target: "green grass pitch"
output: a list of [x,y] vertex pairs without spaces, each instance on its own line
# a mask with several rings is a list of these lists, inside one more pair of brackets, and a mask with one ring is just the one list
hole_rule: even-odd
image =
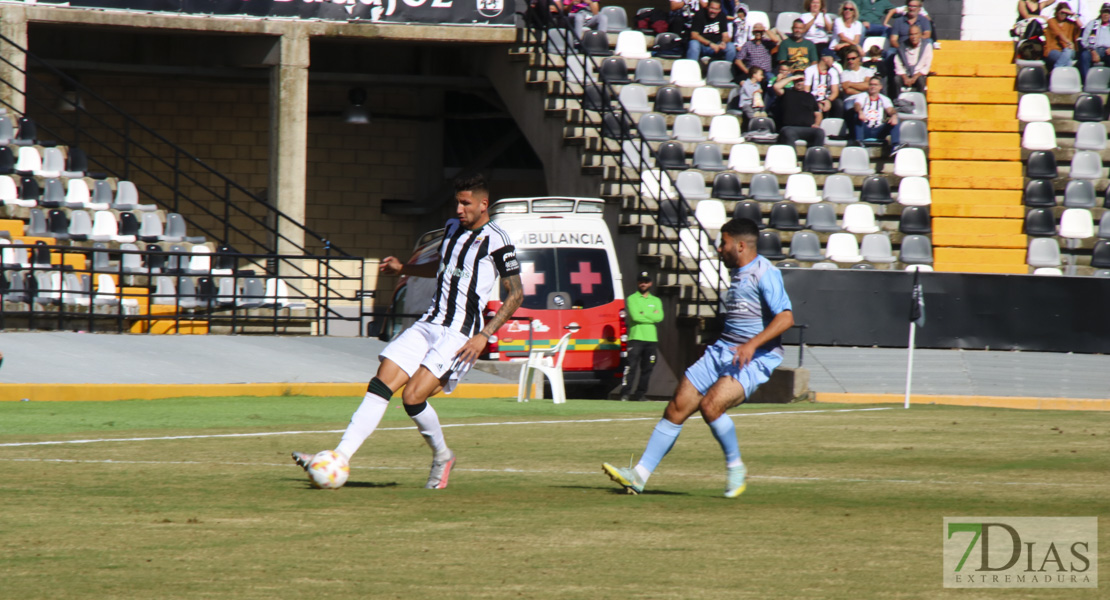
[[[663,404],[573,401],[557,407],[546,401],[433,399],[459,460],[446,491],[423,490],[431,454],[396,400],[378,430],[354,458],[349,485],[338,491],[313,490],[288,453],[333,448],[359,399],[278,397],[79,403],[0,402],[0,598],[714,598],[1101,598],[1105,590],[949,590],[942,588],[942,519],[947,516],[1105,516],[1110,513],[1110,414],[928,406],[865,411],[868,407],[809,404],[784,406],[746,405],[732,411],[750,476],[748,491],[735,501],[722,498],[725,472],[721,452],[704,423],[692,419],[640,497],[625,495],[599,469],[603,460],[622,465],[641,453]],[[1100,565],[1106,571],[1110,525],[1103,523]]]

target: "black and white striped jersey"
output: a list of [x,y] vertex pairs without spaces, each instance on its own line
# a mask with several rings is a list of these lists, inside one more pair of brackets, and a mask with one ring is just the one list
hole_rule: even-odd
[[444,236],[440,248],[440,263],[437,278],[437,290],[430,306],[421,320],[459,331],[469,337],[478,333],[484,325],[482,315],[498,278],[520,273],[511,237],[503,229],[490,222],[475,230],[464,229],[457,218],[446,222]]

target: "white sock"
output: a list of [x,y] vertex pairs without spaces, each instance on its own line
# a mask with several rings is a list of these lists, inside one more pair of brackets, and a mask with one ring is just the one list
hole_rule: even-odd
[[362,403],[352,416],[349,424],[336,450],[338,452],[350,459],[364,442],[378,426],[389,404],[389,400],[373,393],[367,392]]
[[652,473],[643,466],[641,464],[637,464],[634,469],[641,479],[641,482],[646,483]]
[[410,415],[430,448],[434,451],[436,459],[446,459],[450,452],[446,444],[442,428],[436,412],[430,404],[425,403],[424,409],[416,415]]

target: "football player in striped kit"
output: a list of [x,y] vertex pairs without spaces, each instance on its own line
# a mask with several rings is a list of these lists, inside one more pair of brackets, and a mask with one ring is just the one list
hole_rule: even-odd
[[[402,400],[405,409],[433,451],[433,462],[425,488],[441,489],[447,486],[456,455],[447,447],[437,414],[426,399],[442,391],[450,393],[480,355],[489,339],[512,315],[523,301],[523,291],[514,247],[508,233],[490,221],[488,184],[481,174],[459,176],[455,181],[456,217],[447,221],[439,253],[441,260],[407,266],[391,255],[382,261],[380,271],[385,274],[437,278],[437,291],[428,309],[419,320],[403,332],[382,351],[377,375],[369,382],[366,394],[335,450],[349,460],[379,424],[393,394],[404,385]],[[504,304],[488,322],[483,322],[483,313],[498,278],[506,292]],[[306,469],[314,454],[293,451],[294,462]]]

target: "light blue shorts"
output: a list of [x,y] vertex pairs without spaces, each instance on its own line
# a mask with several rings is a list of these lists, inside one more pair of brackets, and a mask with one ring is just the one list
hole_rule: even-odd
[[757,351],[752,361],[741,369],[732,362],[735,355],[733,350],[736,344],[719,340],[707,348],[703,356],[686,370],[685,375],[702,396],[722,377],[731,377],[740,382],[744,391],[745,399],[749,398],[760,385],[768,381],[774,369],[781,364],[783,358],[775,353],[764,351]]

